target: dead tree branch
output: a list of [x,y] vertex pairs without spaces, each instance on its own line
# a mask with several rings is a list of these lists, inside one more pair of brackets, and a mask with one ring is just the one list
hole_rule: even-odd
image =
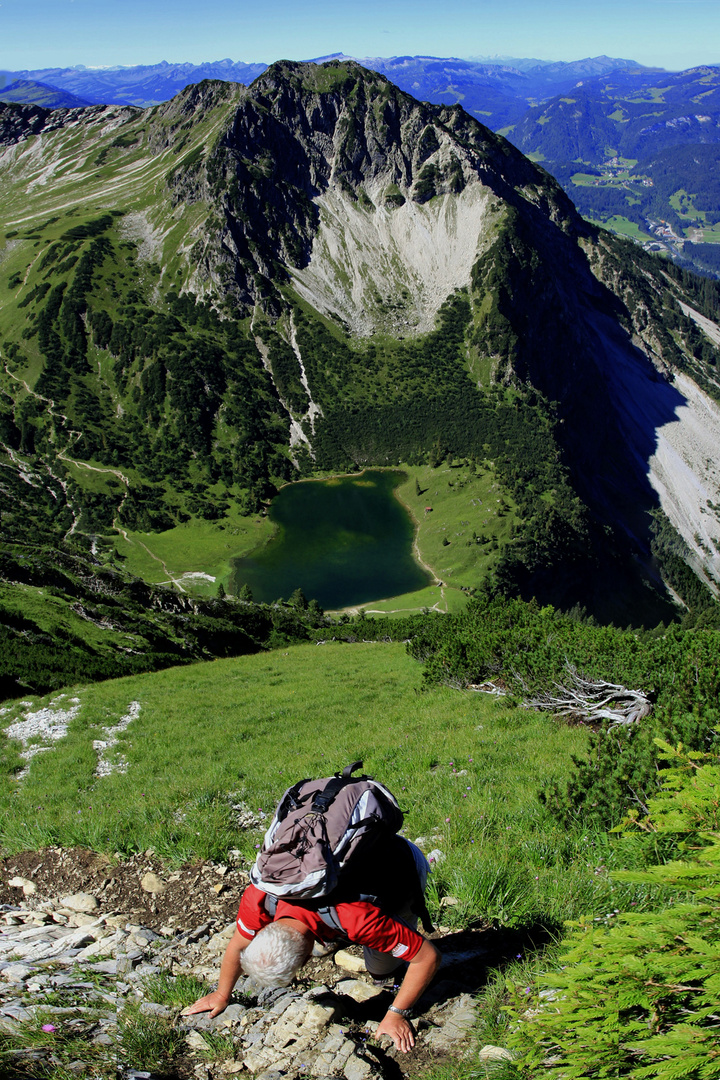
[[[548,692],[527,697],[522,703],[522,707],[550,711],[559,716],[566,716],[585,723],[612,720],[611,727],[628,726],[641,720],[650,714],[653,705],[643,690],[634,690],[602,680],[590,679],[581,676],[573,666],[566,662],[567,679],[562,683],[554,683],[556,693]],[[529,689],[522,680],[518,679],[527,695]]]
[[465,689],[476,692],[499,696],[506,696],[507,692],[505,689],[489,681],[482,684],[467,684]]

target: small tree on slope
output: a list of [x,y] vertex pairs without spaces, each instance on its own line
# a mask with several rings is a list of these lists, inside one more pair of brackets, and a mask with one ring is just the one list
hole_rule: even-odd
[[535,987],[513,988],[511,1048],[517,1053],[517,1074],[527,1077],[546,1075],[575,1079],[629,1077],[635,1080],[714,1080],[720,1076],[720,766],[699,761],[708,755],[686,753],[659,742],[663,753],[675,761],[662,775],[664,789],[650,801],[650,816],[640,824],[631,817],[624,825],[677,836],[688,857],[640,872],[617,872],[617,879],[675,888],[681,899],[660,911],[624,913],[575,923],[554,971],[543,976]]

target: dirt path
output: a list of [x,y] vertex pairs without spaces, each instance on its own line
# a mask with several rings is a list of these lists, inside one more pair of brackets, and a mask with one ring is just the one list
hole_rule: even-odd
[[433,569],[423,558],[419,549],[419,535],[420,523],[412,507],[400,495],[398,489],[395,489],[393,493],[396,498],[407,511],[415,526],[415,530],[412,548],[414,556],[419,565],[423,567],[432,577],[432,585],[440,586],[442,595],[444,600],[444,583],[437,576]]
[[144,549],[149,556],[160,564],[167,578],[167,582],[159,582],[160,585],[173,584],[182,594],[186,592],[179,580],[168,570],[166,563],[145,544],[139,540],[134,540],[129,537],[126,530],[114,522],[113,527],[123,538],[126,542],[132,546],[136,544]]
[[[69,427],[69,419],[67,415],[57,410],[54,400],[40,394],[28,385],[27,381],[10,372],[6,361],[4,365],[5,373],[24,388],[30,396],[46,404],[53,420],[60,420],[70,441],[68,446],[57,452],[57,459],[73,465],[80,469],[85,469],[102,474],[109,474],[114,476],[125,485],[125,493],[115,513],[120,513],[122,506],[130,491],[130,479],[119,470],[109,467],[94,466],[82,460],[71,458],[68,453],[69,449],[76,444],[81,437],[82,433]],[[76,510],[68,494],[66,481],[54,473],[49,465],[46,465],[48,473],[60,486],[65,494],[68,506],[73,515],[73,523],[66,534],[66,538],[75,532],[80,515]],[[20,469],[20,464],[15,458],[11,451],[7,448],[13,461]]]

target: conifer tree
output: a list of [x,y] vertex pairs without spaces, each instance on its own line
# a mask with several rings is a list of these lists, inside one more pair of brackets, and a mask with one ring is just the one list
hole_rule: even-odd
[[555,968],[542,977],[535,987],[514,987],[511,1045],[520,1054],[515,1064],[521,1077],[554,1076],[578,1080],[627,1076],[637,1080],[716,1080],[720,1075],[720,1015],[720,817],[718,799],[720,765],[699,762],[708,755],[675,749],[658,739],[663,754],[674,761],[674,767],[662,771],[663,789],[649,802],[649,818],[628,817],[625,827],[663,834],[673,834],[684,858],[642,871],[619,871],[616,879],[676,890],[677,899],[660,910],[616,913],[575,923]]

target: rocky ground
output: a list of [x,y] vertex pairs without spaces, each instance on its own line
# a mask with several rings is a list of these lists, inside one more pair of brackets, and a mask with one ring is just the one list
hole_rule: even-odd
[[[127,1080],[144,1076],[212,1080],[243,1073],[269,1080],[333,1077],[362,1080],[420,1075],[433,1063],[477,1051],[472,1032],[477,1020],[473,994],[485,980],[487,969],[515,953],[519,943],[486,927],[455,933],[442,927],[435,937],[444,957],[440,973],[416,1009],[417,1048],[407,1057],[373,1039],[374,1028],[392,1000],[392,989],[374,988],[365,974],[359,950],[353,947],[311,959],[300,980],[288,989],[259,991],[246,979],[240,979],[230,1008],[212,1021],[204,1014],[184,1018],[182,1008],[215,983],[225,946],[232,933],[238,899],[247,879],[241,868],[204,863],[169,872],[151,852],[116,863],[88,851],[51,849],[8,858],[0,862],[0,1050],[7,1077],[111,1077],[118,1067]],[[481,1051],[484,1058],[492,1057],[496,1047]]]

